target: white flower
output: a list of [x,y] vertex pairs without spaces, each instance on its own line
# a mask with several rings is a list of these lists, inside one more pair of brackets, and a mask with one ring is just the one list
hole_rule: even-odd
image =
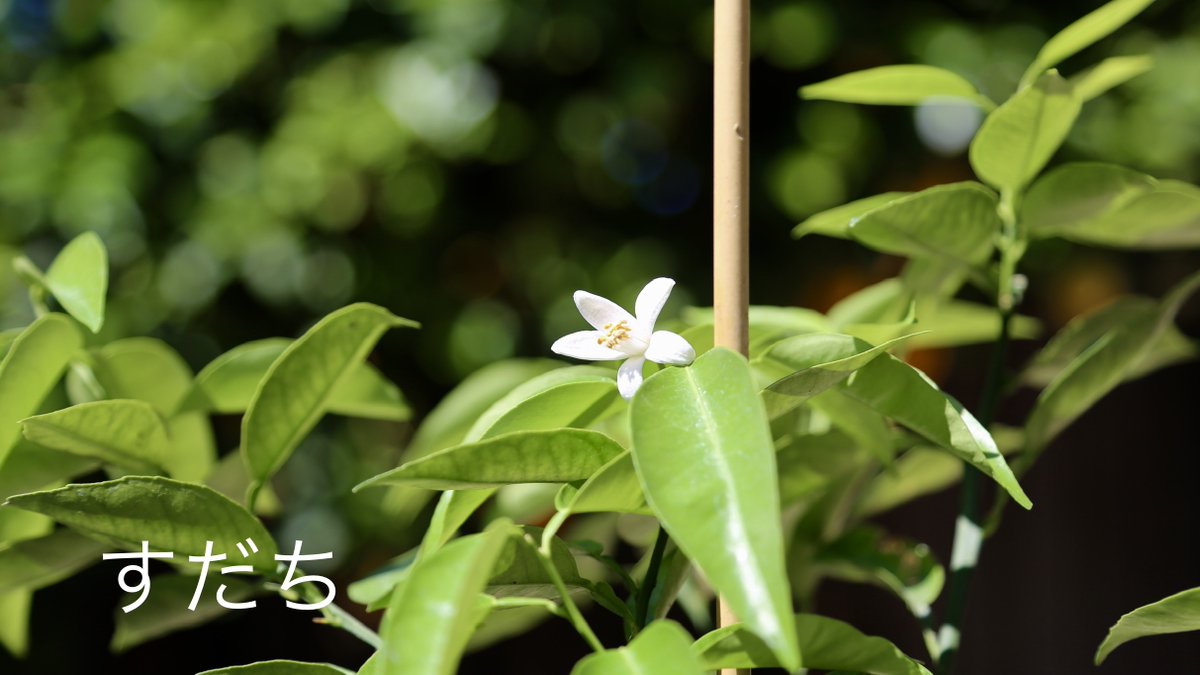
[[646,359],[664,365],[687,365],[695,359],[695,350],[681,335],[667,331],[654,331],[654,325],[676,282],[668,278],[656,278],[648,283],[638,295],[635,305],[635,316],[630,314],[608,299],[580,290],[575,292],[574,299],[581,314],[595,329],[571,333],[555,341],[551,348],[555,353],[579,359],[601,361],[626,359],[617,372],[618,391],[625,400],[631,399],[642,382],[642,367]]

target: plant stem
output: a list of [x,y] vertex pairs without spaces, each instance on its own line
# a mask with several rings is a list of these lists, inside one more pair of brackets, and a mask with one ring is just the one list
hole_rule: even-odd
[[665,548],[669,538],[664,528],[660,527],[653,548],[647,570],[637,593],[635,616],[639,624],[639,629],[648,624],[651,619],[650,599],[657,582]]
[[[378,634],[362,623],[355,617],[344,609],[332,602],[321,609],[322,618],[314,621],[336,628],[344,630],[377,650],[382,646],[382,641]],[[317,589],[312,584],[306,583],[301,587],[301,594],[307,602],[312,603],[320,601],[322,597]]]
[[[953,672],[954,658],[958,650],[962,623],[970,581],[978,559],[983,539],[980,519],[979,496],[981,481],[979,471],[964,465],[959,510],[952,549],[946,613],[938,638],[937,672],[941,675],[949,675]],[[1010,337],[1010,330],[1013,311],[1010,303],[1008,309],[1000,309],[1000,326],[997,339],[993,347],[984,387],[979,404],[979,422],[986,429],[993,422],[1003,384],[1005,358]]]
[[[566,586],[547,553],[538,548],[537,558],[561,597],[568,620],[594,651],[599,653],[604,651],[604,646],[596,636],[572,599]],[[531,540],[530,544],[537,544]]]

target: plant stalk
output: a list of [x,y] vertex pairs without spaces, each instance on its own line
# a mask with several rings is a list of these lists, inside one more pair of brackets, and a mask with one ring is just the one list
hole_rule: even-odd
[[660,527],[653,548],[647,570],[638,589],[636,600],[635,618],[638,622],[638,629],[645,627],[651,620],[651,612],[650,601],[653,591],[656,586],[663,557],[669,538],[664,528]]
[[[594,651],[598,653],[605,651],[604,646],[597,637],[571,597],[561,576],[555,568],[549,556],[540,549],[537,549],[538,553],[537,558],[561,597],[568,620]],[[532,540],[530,544],[536,544]]]

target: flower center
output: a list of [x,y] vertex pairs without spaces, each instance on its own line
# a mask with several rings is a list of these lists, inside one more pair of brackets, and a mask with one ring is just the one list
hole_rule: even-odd
[[615,323],[606,323],[603,327],[604,336],[597,338],[597,344],[613,349],[629,340],[632,336],[632,330],[625,319]]

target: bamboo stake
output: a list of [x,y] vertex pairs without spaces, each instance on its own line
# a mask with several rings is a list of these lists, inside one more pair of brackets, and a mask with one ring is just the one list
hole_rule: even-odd
[[[714,294],[714,344],[746,355],[748,350],[748,228],[749,14],[749,0],[714,0],[714,92],[713,111],[714,187],[713,192]],[[718,598],[718,627],[736,623],[737,619],[728,609],[723,599]],[[721,670],[722,675],[738,675],[749,670]]]

